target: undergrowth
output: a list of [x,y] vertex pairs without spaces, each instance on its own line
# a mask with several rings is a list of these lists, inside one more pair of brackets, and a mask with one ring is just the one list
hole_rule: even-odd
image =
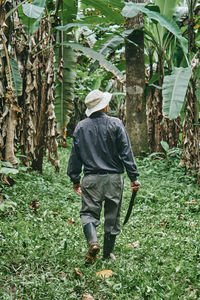
[[[200,192],[193,177],[186,174],[183,167],[178,167],[179,157],[169,157],[165,159],[155,159],[148,157],[137,161],[142,186],[136,197],[133,211],[128,223],[123,227],[121,234],[117,237],[115,251],[116,261],[101,261],[101,252],[96,263],[90,267],[85,267],[84,260],[87,247],[82,230],[79,215],[81,200],[74,192],[70,181],[66,174],[67,163],[70,148],[60,150],[61,171],[57,174],[51,165],[46,161],[43,175],[33,172],[22,172],[13,176],[15,183],[12,187],[4,187],[2,193],[5,199],[1,200],[0,221],[0,299],[12,299],[25,300],[29,299],[44,300],[56,299],[60,300],[69,299],[83,299],[84,293],[90,294],[95,299],[108,300],[121,299],[125,300],[146,299],[200,299],[200,237],[199,232]],[[122,224],[126,213],[131,195],[130,188],[130,182],[125,174],[125,184],[121,214]],[[97,276],[95,272],[108,269],[114,273],[111,277],[102,279]],[[101,248],[103,240],[103,225],[98,226],[98,235]]]

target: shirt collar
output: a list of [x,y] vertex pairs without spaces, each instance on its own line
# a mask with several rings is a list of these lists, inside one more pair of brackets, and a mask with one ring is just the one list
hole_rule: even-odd
[[103,116],[102,117],[106,115],[104,112],[98,111],[93,113],[92,113],[89,118],[94,118],[99,117]]

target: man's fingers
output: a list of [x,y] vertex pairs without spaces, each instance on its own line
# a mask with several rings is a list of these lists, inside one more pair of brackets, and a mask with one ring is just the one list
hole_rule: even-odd
[[75,184],[74,183],[73,188],[77,195],[81,195],[82,193],[81,192],[81,188],[80,190],[81,185],[79,184]]
[[131,182],[131,191],[133,192],[134,191],[138,191],[141,185],[141,183],[137,180],[133,182]]
[[140,187],[141,186],[134,186],[136,187],[131,187],[131,191],[133,192],[134,191],[138,191]]

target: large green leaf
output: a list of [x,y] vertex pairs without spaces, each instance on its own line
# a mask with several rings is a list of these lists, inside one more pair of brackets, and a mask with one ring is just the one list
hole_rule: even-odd
[[176,7],[181,0],[155,0],[155,4],[159,6],[160,10],[160,13],[165,16],[169,18],[172,18],[174,11]]
[[167,117],[171,119],[176,119],[180,113],[181,109],[183,105],[190,78],[191,78],[192,72],[191,67],[187,67],[189,68],[175,68],[172,74],[164,77],[163,86],[163,90],[162,92],[164,101],[163,110],[163,114]]
[[181,34],[181,32],[179,28],[175,22],[171,19],[169,19],[166,17],[157,12],[153,11],[151,11],[143,6],[145,5],[144,4],[126,3],[126,4],[122,11],[122,15],[127,18],[131,18],[135,16],[137,13],[141,11],[142,12],[149,18],[156,21],[170,32],[179,39],[180,42],[184,51],[184,52],[188,52],[188,45],[187,41]]
[[110,62],[101,54],[97,52],[90,48],[82,46],[82,45],[75,43],[73,43],[63,42],[64,45],[69,45],[75,50],[83,52],[87,57],[99,62],[100,65],[108,71],[115,75],[119,81],[124,82],[125,80],[125,78],[118,68],[117,68]]
[[67,31],[69,29],[76,27],[84,27],[89,25],[86,23],[68,23],[68,24],[61,26],[56,26],[55,29],[62,31]]
[[58,15],[61,21],[62,21],[62,25],[65,24],[70,23],[74,20],[76,19],[78,10],[78,5],[77,0],[57,0],[58,4],[59,4]]
[[44,7],[34,5],[34,4],[27,3],[22,5],[23,12],[27,17],[36,19],[40,17],[43,12],[44,8]]
[[[69,121],[69,116],[73,110],[74,90],[75,74],[74,70],[75,58],[76,56],[74,52],[71,47],[67,46],[63,46],[56,51],[56,67],[57,71],[56,75],[55,102],[55,111],[58,129],[61,132],[62,129],[67,126],[67,125]],[[63,59],[63,68],[60,70],[62,71],[62,80],[58,80],[58,75],[61,75],[61,74],[58,74],[58,67],[60,63],[60,58],[62,57]],[[62,53],[61,55],[60,53],[60,49]]]
[[[116,49],[120,44],[124,43],[124,38],[118,35],[114,34],[114,35],[108,37],[108,39],[102,45],[99,50],[99,53],[104,54],[102,55],[106,56],[112,51]],[[99,62],[97,61],[95,61],[91,68],[90,72],[91,72],[95,71],[98,67],[99,66]],[[95,44],[94,47],[95,49]]]
[[29,33],[33,34],[38,29],[40,22],[40,20],[42,17],[46,1],[47,0],[35,0],[32,4],[28,3],[27,3],[23,5],[18,8],[19,15],[25,27],[26,32]]
[[22,94],[22,78],[18,68],[18,63],[14,59],[10,58],[9,59],[11,70],[12,79],[13,87],[17,96],[21,96]]
[[0,168],[0,174],[6,174],[4,175],[12,174],[16,174],[20,172],[16,169],[14,168],[1,167],[3,168]]
[[[112,1],[98,0],[80,0],[82,1],[80,2],[84,4],[86,8],[95,8],[96,12],[94,13],[98,14],[99,13],[98,19],[98,23],[104,23],[106,18],[106,22],[109,22],[117,24],[123,24],[124,22],[124,20],[119,9],[115,9],[117,8],[121,8],[121,5],[116,3],[118,2],[117,1],[111,0]],[[95,18],[97,17],[95,16],[94,16]]]
[[100,49],[100,53],[106,56],[111,51],[115,50],[118,46],[124,42],[124,38],[118,35],[113,35],[108,39],[110,40],[106,41]]

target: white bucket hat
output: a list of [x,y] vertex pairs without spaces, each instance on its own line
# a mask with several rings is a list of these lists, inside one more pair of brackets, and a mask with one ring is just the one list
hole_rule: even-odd
[[88,118],[92,113],[93,113],[102,109],[106,107],[109,103],[112,97],[112,94],[107,92],[102,92],[99,90],[93,90],[87,95],[85,99],[85,103],[87,107],[86,112],[85,112]]

